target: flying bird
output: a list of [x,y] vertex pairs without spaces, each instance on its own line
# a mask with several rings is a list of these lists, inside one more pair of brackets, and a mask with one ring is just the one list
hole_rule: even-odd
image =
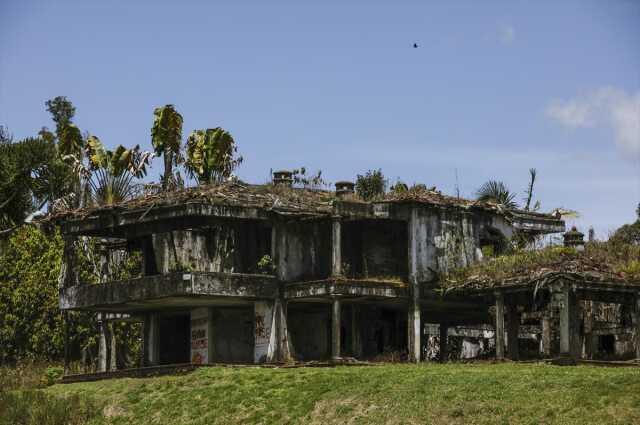
[[413,48],[418,48],[418,44],[416,43],[414,43],[413,46]]

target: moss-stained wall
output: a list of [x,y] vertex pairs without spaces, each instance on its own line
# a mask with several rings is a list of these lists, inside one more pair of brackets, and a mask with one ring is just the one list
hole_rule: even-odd
[[327,221],[306,221],[304,222],[287,222],[278,224],[276,241],[277,247],[277,266],[280,279],[287,281],[323,279],[329,276],[331,268],[331,223]]
[[154,234],[152,238],[152,246],[158,273],[165,273],[184,270],[191,271],[240,273],[253,273],[257,271],[257,263],[263,255],[271,253],[271,229],[258,222],[245,221],[227,222],[222,224],[202,229],[180,230]]

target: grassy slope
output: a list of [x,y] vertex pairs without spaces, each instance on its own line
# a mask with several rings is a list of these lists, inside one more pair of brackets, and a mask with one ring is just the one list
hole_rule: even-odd
[[46,391],[57,396],[75,394],[87,395],[104,407],[105,416],[99,422],[123,424],[144,423],[172,424],[281,423],[519,423],[525,424],[552,423],[640,423],[640,368],[564,367],[530,364],[507,364],[433,365],[389,365],[374,367],[307,368],[291,369],[237,368],[202,368],[188,375],[140,379],[122,379],[51,387]]

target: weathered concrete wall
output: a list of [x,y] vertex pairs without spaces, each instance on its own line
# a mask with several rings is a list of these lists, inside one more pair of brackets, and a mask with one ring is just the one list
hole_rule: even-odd
[[288,309],[288,316],[287,321],[290,334],[291,342],[296,360],[305,361],[326,359],[330,357],[331,341],[330,339],[331,335],[330,327],[331,321],[330,304],[310,304],[298,304],[294,306],[290,305]]
[[286,281],[317,279],[323,279],[329,276],[331,272],[331,221],[308,221],[306,222],[290,222],[278,224],[276,232],[277,253],[276,257],[278,272],[280,279]]
[[411,264],[411,274],[417,282],[428,282],[434,279],[437,273],[446,271],[454,268],[467,266],[481,259],[480,240],[482,234],[485,229],[490,228],[500,232],[506,238],[510,238],[513,234],[513,229],[503,218],[485,213],[437,209],[420,206],[415,206],[411,214],[410,238],[411,242],[410,250],[415,251],[414,264]]
[[392,276],[406,279],[408,268],[407,258],[408,252],[407,225],[405,221],[389,220],[364,220],[360,221],[348,222],[342,224],[342,250],[343,272],[346,276],[363,278],[385,276]]
[[274,301],[256,301],[254,304],[254,334],[255,338],[254,351],[254,363],[263,363],[274,356],[274,352],[276,348],[276,330],[274,314]]
[[252,307],[237,308],[214,308],[212,312],[213,328],[213,362],[233,362],[252,363],[254,359],[254,312]]
[[190,328],[191,363],[198,364],[205,364],[210,362],[213,357],[213,328],[212,309],[205,307],[191,309],[190,316],[191,321]]
[[203,229],[191,230],[179,230],[153,234],[152,243],[157,271],[163,273],[180,270],[237,273],[253,273],[257,271],[257,264],[261,257],[271,253],[271,229],[260,221],[228,221],[223,224]]

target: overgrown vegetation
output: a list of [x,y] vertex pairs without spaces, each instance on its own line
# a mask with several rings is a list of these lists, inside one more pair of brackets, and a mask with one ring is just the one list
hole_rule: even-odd
[[357,195],[362,199],[366,201],[370,201],[378,199],[384,196],[387,188],[388,182],[384,175],[382,173],[381,169],[376,170],[369,170],[363,175],[358,174],[356,179],[355,188]]
[[626,281],[640,281],[640,246],[610,241],[604,242],[594,241],[585,243],[585,249],[582,253],[573,248],[553,246],[537,250],[526,250],[518,249],[509,254],[491,258],[465,268],[454,269],[441,278],[442,285],[447,287],[463,285],[468,282],[480,283],[484,282],[488,285],[499,284],[503,280],[516,277],[529,277],[533,278],[543,273],[554,271],[571,272],[587,272]]
[[92,398],[105,414],[91,423],[134,424],[158,423],[185,424],[334,424],[357,423],[502,424],[561,424],[639,423],[640,419],[640,370],[633,368],[609,368],[580,366],[571,368],[533,364],[476,364],[390,364],[372,367],[305,368],[283,369],[251,368],[202,368],[188,375],[138,379],[123,379],[54,386],[44,391],[49,395],[64,398],[79,395]]

